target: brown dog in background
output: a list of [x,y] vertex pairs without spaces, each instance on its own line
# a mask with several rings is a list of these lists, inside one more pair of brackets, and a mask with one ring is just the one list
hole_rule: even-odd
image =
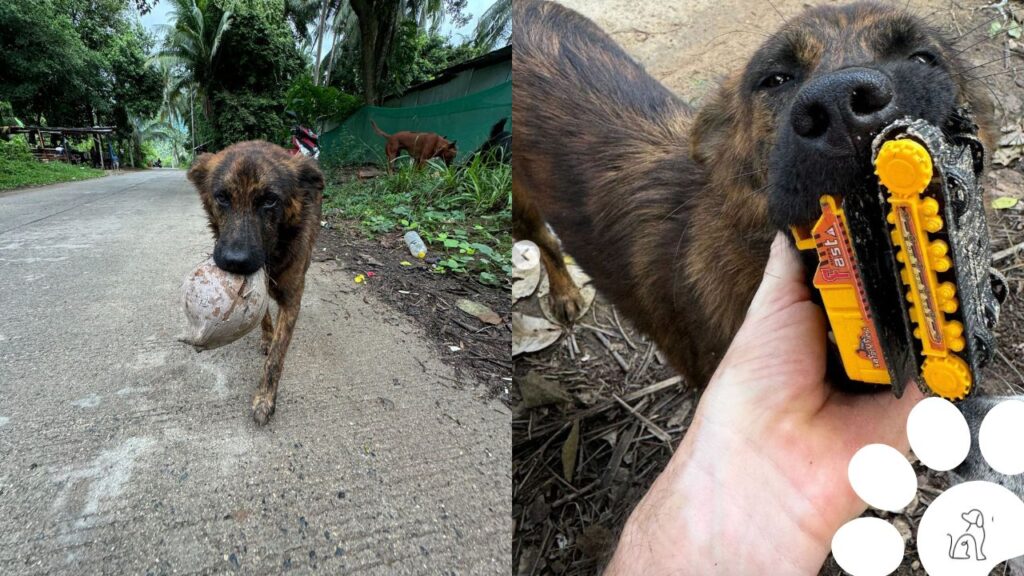
[[262,141],[236,143],[216,154],[202,154],[195,161],[187,175],[198,191],[215,239],[214,260],[218,267],[229,272],[248,275],[265,266],[269,279],[269,293],[279,306],[276,327],[268,310],[262,322],[261,348],[267,356],[262,380],[252,402],[252,415],[257,424],[266,424],[275,409],[277,392],[285,358],[300,309],[305,276],[319,229],[324,179],[315,161],[301,155],[292,156],[281,147]]
[[557,4],[535,0],[516,0],[513,7],[513,124],[518,128],[513,143],[513,235],[537,243],[550,278],[552,307],[567,324],[579,311],[579,294],[566,269],[557,239],[546,230],[546,221],[604,295],[654,341],[691,385],[705,385],[740,325],[762,275],[773,236],[790,225],[807,225],[820,214],[816,201],[822,193],[842,196],[870,177],[870,145],[874,133],[898,117],[913,116],[944,127],[958,106],[970,106],[990,150],[993,136],[992,106],[981,84],[970,81],[953,43],[924,21],[893,6],[869,3],[815,8],[789,20],[695,112],[655,80],[590,20]]
[[430,158],[441,158],[449,167],[457,155],[456,141],[450,142],[443,137],[435,133],[402,131],[391,134],[382,131],[372,119],[371,124],[377,134],[387,139],[385,147],[388,173],[392,172],[394,162],[400,152],[404,149],[414,161],[417,168],[422,168]]

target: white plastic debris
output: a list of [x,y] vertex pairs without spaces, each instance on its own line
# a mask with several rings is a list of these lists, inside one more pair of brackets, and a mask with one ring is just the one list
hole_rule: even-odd
[[269,302],[266,273],[263,268],[248,276],[229,273],[217,267],[213,259],[209,258],[186,276],[182,288],[184,309],[189,326],[181,340],[200,349],[212,349],[234,342],[256,327],[268,310]]

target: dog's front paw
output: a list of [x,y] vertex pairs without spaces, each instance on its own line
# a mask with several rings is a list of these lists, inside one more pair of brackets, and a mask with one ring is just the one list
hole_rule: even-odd
[[574,284],[572,286],[559,292],[552,291],[548,296],[550,309],[554,320],[563,325],[568,326],[574,323],[584,309],[584,300],[578,288]]
[[267,424],[275,409],[275,400],[267,395],[258,394],[253,398],[252,409],[252,415],[255,422],[259,425],[263,425]]

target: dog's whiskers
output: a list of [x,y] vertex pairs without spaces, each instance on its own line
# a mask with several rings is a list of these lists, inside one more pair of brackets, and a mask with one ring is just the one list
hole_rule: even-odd
[[990,26],[992,22],[997,21],[994,17],[993,19],[984,21],[978,25],[965,32],[957,37],[952,43],[954,46],[965,38],[969,36],[976,31],[985,26]]
[[682,263],[679,254],[686,235],[686,228],[684,227],[680,233],[675,250],[673,260],[673,264],[672,285],[671,289],[672,295],[672,310],[674,311],[678,310],[678,284],[680,275],[679,268]]
[[974,66],[950,75],[951,77],[966,76],[966,73],[971,71],[994,63],[999,62],[1004,60],[1004,56],[1002,55],[997,58]]
[[768,0],[768,3],[778,15],[784,24],[788,24],[788,21],[781,11],[778,8],[775,4],[773,0]]
[[768,167],[749,172],[734,175],[727,178],[722,181],[731,181],[737,179],[741,177],[754,175],[759,174],[764,174],[768,172]]
[[988,41],[993,40],[1000,35],[1005,34],[1006,30],[1000,32],[993,36],[984,35],[981,39],[970,45],[955,52],[950,55],[950,57],[954,58],[959,56],[968,50]]
[[1015,73],[1021,70],[1021,69],[1015,67],[988,74],[981,76],[967,76],[967,82],[969,83],[975,81],[983,80],[987,78],[1003,75]]

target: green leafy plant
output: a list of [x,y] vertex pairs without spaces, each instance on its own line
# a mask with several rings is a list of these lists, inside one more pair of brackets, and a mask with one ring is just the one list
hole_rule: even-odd
[[327,187],[325,211],[358,220],[366,233],[371,236],[401,231],[416,230],[428,245],[431,255],[439,258],[433,268],[436,273],[469,275],[487,285],[503,285],[511,270],[509,254],[511,250],[511,169],[509,165],[487,166],[477,160],[465,165],[448,167],[438,163],[420,171],[409,165],[399,167],[394,173],[369,180],[349,179]]
[[0,139],[0,191],[27,186],[40,185],[75,180],[81,180],[103,176],[103,171],[57,161],[49,162],[40,162],[33,157],[23,136],[17,136],[5,141]]
[[327,118],[340,123],[363,105],[362,99],[330,86],[315,86],[308,74],[299,75],[289,88],[285,96],[287,108],[295,113],[303,124],[321,131],[320,123]]

